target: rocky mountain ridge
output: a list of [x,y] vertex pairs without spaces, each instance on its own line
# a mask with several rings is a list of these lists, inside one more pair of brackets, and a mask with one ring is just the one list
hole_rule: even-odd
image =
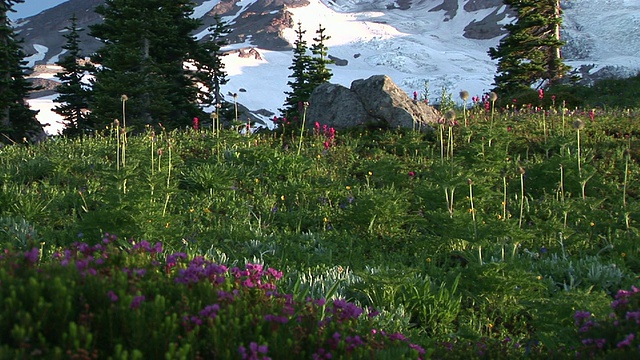
[[[418,92],[437,102],[445,90],[455,94],[462,89],[478,96],[491,90],[497,63],[488,57],[487,50],[496,45],[504,34],[503,25],[513,21],[513,14],[501,0],[194,0],[194,17],[202,20],[203,26],[193,35],[200,40],[207,35],[207,27],[213,23],[215,14],[219,14],[231,27],[229,54],[224,59],[230,82],[222,88],[224,93],[240,93],[239,102],[266,121],[283,105],[292,58],[291,45],[295,39],[294,27],[301,22],[310,43],[319,23],[327,29],[329,54],[334,61],[332,82],[348,88],[353,81],[381,74],[387,75],[408,94]],[[636,75],[640,70],[640,39],[637,35],[640,28],[640,0],[563,0],[564,22],[561,37],[569,43],[562,49],[565,60],[587,84],[598,78]],[[68,21],[75,12],[80,27],[86,29],[81,34],[81,45],[86,56],[102,46],[100,42],[88,36],[88,26],[101,20],[93,10],[105,0],[68,0],[33,16],[16,20],[15,27],[22,37],[30,66],[55,63],[61,55],[64,42],[62,29],[69,25]],[[56,97],[52,95],[30,103],[37,106],[46,122],[55,122],[54,115],[47,112]],[[52,72],[35,73],[33,77],[55,79]]]
[[[213,22],[216,14],[227,20],[232,19],[232,31],[228,38],[232,44],[249,42],[253,47],[275,51],[289,50],[292,46],[283,35],[283,30],[293,28],[295,23],[290,10],[309,5],[309,0],[262,0],[256,1],[228,0],[194,0],[195,11],[193,16],[200,18],[203,24],[195,36],[202,38],[206,34],[206,30]],[[89,55],[97,50],[102,44],[88,34],[88,27],[101,21],[100,16],[93,11],[99,5],[104,4],[104,0],[69,0],[33,16],[17,20],[14,27],[24,41],[24,49],[27,54],[34,54],[30,58],[30,65],[54,63],[62,53],[62,47],[65,43],[63,36],[64,28],[70,25],[69,19],[75,13],[78,26],[85,30],[80,33],[83,54]],[[425,12],[443,12],[442,22],[448,22],[460,12],[473,12],[484,9],[496,9],[487,16],[473,20],[465,27],[463,36],[469,39],[485,40],[503,35],[504,31],[500,24],[508,16],[508,11],[502,9],[501,0],[474,0],[464,1],[461,9],[458,0],[423,1],[398,0],[391,2],[378,1],[370,2],[359,2],[360,6],[349,8],[349,12],[384,11],[404,11],[421,6]],[[344,1],[325,0],[326,5],[338,11],[344,8]]]

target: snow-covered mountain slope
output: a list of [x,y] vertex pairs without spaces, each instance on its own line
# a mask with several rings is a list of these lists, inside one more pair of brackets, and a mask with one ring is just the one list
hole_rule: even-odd
[[[227,49],[240,51],[224,57],[230,80],[223,90],[227,93],[239,93],[238,101],[253,111],[263,109],[276,113],[284,101],[292,55],[289,45],[295,37],[294,28],[300,21],[310,43],[320,23],[331,38],[327,43],[330,55],[339,60],[331,68],[334,82],[349,86],[351,81],[377,74],[386,74],[409,93],[424,93],[427,81],[431,102],[436,101],[444,87],[453,95],[464,89],[477,96],[491,89],[496,65],[487,55],[488,48],[497,45],[504,32],[501,25],[512,21],[509,10],[500,0],[194,0],[196,7],[193,16],[202,19],[205,26],[195,35],[200,38],[206,35],[206,25],[211,23],[214,12],[222,15],[235,31],[229,37],[234,43]],[[562,1],[565,12],[562,37],[569,41],[563,52],[568,64],[590,76],[599,71],[621,75],[632,75],[640,71],[640,40],[637,36],[640,23],[640,1],[633,0]],[[68,0],[58,6],[18,22],[17,28],[25,37],[27,51],[33,53],[32,63],[55,62],[61,53],[62,37],[58,30],[67,25],[58,19],[70,17],[72,12],[82,12],[80,26],[86,26],[99,20],[91,10],[103,0]],[[238,56],[251,48],[257,50],[259,57]],[[86,40],[83,44],[91,49],[100,44]]]

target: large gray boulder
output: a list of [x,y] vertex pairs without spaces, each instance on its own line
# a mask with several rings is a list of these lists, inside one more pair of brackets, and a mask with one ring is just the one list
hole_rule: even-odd
[[330,126],[339,129],[349,128],[377,121],[369,115],[362,102],[356,93],[345,87],[338,84],[325,83],[320,85],[315,89],[310,98],[310,104],[307,113],[308,125],[311,126],[316,122]]
[[422,102],[414,101],[386,75],[376,75],[366,79],[352,81],[350,89],[340,85],[326,83],[319,86],[313,91],[309,101],[310,105],[307,111],[307,124],[312,127],[315,122],[339,129],[373,124],[386,126],[390,128],[412,128],[417,124],[422,129],[428,129],[441,118],[441,114],[434,108]]

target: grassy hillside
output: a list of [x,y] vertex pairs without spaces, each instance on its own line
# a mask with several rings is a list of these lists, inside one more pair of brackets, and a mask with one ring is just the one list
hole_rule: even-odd
[[[132,300],[144,296],[146,311],[175,312],[177,320],[166,317],[151,323],[122,319],[136,325],[123,332],[135,338],[137,327],[166,326],[169,335],[158,335],[158,343],[97,331],[110,316],[97,310],[69,311],[67,320],[81,325],[82,316],[94,316],[72,343],[70,325],[60,324],[67,338],[37,332],[44,320],[20,331],[7,325],[0,328],[0,343],[0,350],[19,355],[38,348],[43,354],[82,349],[121,358],[148,353],[168,336],[197,342],[190,349],[176,339],[175,348],[162,347],[159,356],[180,350],[188,359],[203,353],[226,357],[220,349],[234,348],[229,357],[249,358],[255,338],[255,356],[310,358],[330,352],[358,358],[376,354],[380,357],[493,358],[568,356],[636,351],[638,339],[608,318],[613,298],[637,295],[618,292],[638,284],[640,261],[638,223],[640,219],[640,131],[638,110],[563,110],[559,98],[551,104],[544,102],[493,108],[491,103],[477,103],[467,111],[456,110],[429,132],[365,128],[335,133],[319,124],[301,137],[279,131],[245,135],[230,129],[216,134],[209,129],[174,132],[148,128],[144,134],[125,137],[115,128],[93,137],[75,140],[60,138],[35,146],[6,146],[0,149],[0,246],[6,251],[0,262],[0,281],[14,284],[13,293],[2,285],[0,299],[20,298],[20,273],[44,287],[40,269],[62,274],[61,279],[80,277],[68,291],[84,294],[82,277],[60,263],[94,262],[97,255],[118,260],[108,266],[147,269],[136,278],[111,277],[86,282],[104,297],[83,296],[88,303],[104,304],[108,290]],[[281,325],[279,338],[250,318],[229,310],[224,319],[241,319],[226,327],[231,343],[222,345],[215,324],[194,323],[179,331],[172,328],[196,300],[186,305],[184,297],[200,298],[206,291],[179,292],[171,282],[163,283],[161,270],[179,277],[195,255],[229,269],[257,264],[283,272],[282,277],[269,278],[282,294],[290,294],[302,304],[305,298],[349,301],[332,303],[343,312],[348,304],[380,313],[371,323],[340,322],[340,331],[365,329],[362,343],[331,340],[332,333],[298,338],[291,322]],[[371,339],[371,328],[408,337],[406,344],[427,349],[424,354],[387,339],[378,343]],[[31,301],[55,304],[54,290],[41,288]],[[300,352],[275,354],[275,347],[294,346],[286,340],[299,341]],[[0,309],[5,317],[29,310],[14,304]],[[584,318],[602,325],[579,330]],[[274,310],[266,305],[256,308],[254,315]],[[111,273],[99,265],[92,276]],[[265,294],[252,292],[250,305]],[[205,334],[215,345],[201,342]],[[270,343],[269,352],[256,346]],[[607,328],[605,335],[591,333]],[[169,305],[158,305],[161,296]]]

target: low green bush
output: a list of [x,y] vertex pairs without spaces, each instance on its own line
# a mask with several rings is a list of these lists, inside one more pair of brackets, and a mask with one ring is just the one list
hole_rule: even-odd
[[184,253],[163,254],[162,243],[119,241],[116,236],[106,234],[102,241],[94,245],[76,243],[53,254],[51,261],[40,262],[40,251],[36,248],[24,252],[7,250],[0,257],[0,359],[161,359],[233,359],[388,358],[420,358],[426,356],[426,351],[399,333],[388,333],[374,326],[377,312],[372,309],[363,309],[342,299],[299,298],[278,290],[282,272],[250,262],[243,267],[230,267],[212,262],[200,256],[190,258]]

